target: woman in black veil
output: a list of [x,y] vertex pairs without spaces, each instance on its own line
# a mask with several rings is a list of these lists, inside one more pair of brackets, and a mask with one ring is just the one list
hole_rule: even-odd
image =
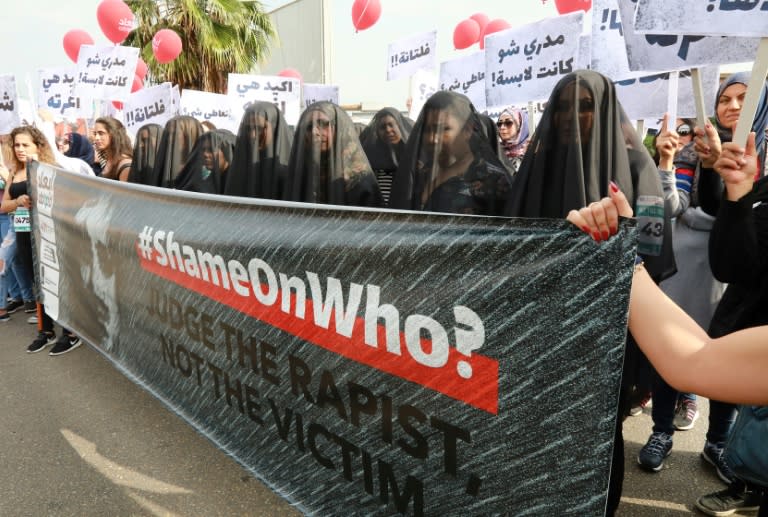
[[186,163],[175,180],[175,189],[212,194],[223,194],[228,171],[233,159],[233,151],[235,144],[235,135],[226,129],[215,129],[202,134],[195,144]]
[[228,195],[269,199],[281,199],[290,157],[292,133],[281,113],[275,105],[267,102],[257,101],[250,105],[244,112],[237,135],[233,158],[224,191]]
[[133,154],[131,170],[128,181],[132,183],[137,183],[146,184],[153,175],[154,167],[163,130],[163,126],[154,123],[150,123],[140,127],[136,134],[134,141]]
[[414,123],[405,117],[396,109],[388,107],[377,112],[360,136],[361,143],[376,177],[385,202],[388,204],[394,173],[405,151],[406,142]]
[[153,171],[146,184],[168,188],[173,188],[176,178],[187,160],[196,141],[205,131],[201,123],[192,116],[180,115],[167,120],[161,138]]
[[[613,83],[598,73],[590,71],[577,71],[564,77],[555,87],[514,180],[510,202],[505,214],[515,217],[565,218],[570,211],[579,209],[608,196],[611,182],[615,183],[633,206],[639,225],[638,253],[645,261],[645,268],[657,282],[676,272],[671,242],[671,226],[664,208],[662,188],[655,164],[631,125],[618,101]],[[628,411],[630,391],[636,382],[635,375],[638,362],[643,358],[630,334],[625,355],[609,490],[607,515],[614,515],[621,493],[624,460],[622,422]],[[609,235],[592,235],[597,240],[606,239]]]
[[501,216],[510,190],[511,176],[492,147],[487,135],[487,128],[467,97],[454,92],[440,91],[431,96],[426,102],[410,135],[404,158],[400,163],[394,181],[390,203],[391,208],[465,214]]
[[375,177],[361,144],[353,122],[344,110],[332,103],[323,101],[310,105],[301,116],[294,137],[283,200],[354,206],[383,207],[383,200]]

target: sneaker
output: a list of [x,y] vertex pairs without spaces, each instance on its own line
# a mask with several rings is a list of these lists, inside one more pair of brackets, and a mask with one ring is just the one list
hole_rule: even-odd
[[10,320],[10,314],[9,314],[6,309],[6,312],[2,314],[0,314],[0,322],[6,322]]
[[24,304],[24,312],[27,313],[36,313],[37,309],[37,305],[35,301],[31,300],[32,301],[25,301]]
[[696,420],[698,419],[699,415],[696,402],[690,399],[684,399],[676,406],[673,424],[677,430],[689,430],[693,428]]
[[662,432],[653,432],[646,443],[641,449],[638,455],[638,464],[645,469],[655,472],[660,471],[663,466],[664,460],[671,452],[673,444],[672,435]]
[[629,416],[637,416],[643,413],[644,409],[647,407],[651,400],[651,394],[652,393],[648,392],[640,399],[633,402],[629,410]]
[[712,443],[707,441],[701,454],[702,459],[714,467],[719,478],[727,484],[731,484],[735,480],[735,476],[725,460],[724,455],[724,445]]
[[6,304],[6,310],[8,314],[12,314],[16,312],[17,310],[25,305],[21,300],[9,300]]
[[36,315],[35,315],[28,317],[27,320],[26,320],[28,324],[35,325],[38,323],[38,319]]
[[737,512],[747,512],[759,510],[760,502],[760,496],[754,492],[748,492],[730,487],[729,488],[700,497],[695,504],[700,511],[711,516],[727,516]]
[[50,356],[56,356],[61,355],[73,350],[81,345],[81,341],[80,338],[74,335],[63,334],[57,341],[49,353]]
[[56,342],[56,337],[54,333],[50,332],[46,332],[40,331],[36,339],[28,346],[27,351],[29,353],[34,353],[38,352],[42,350],[47,346],[52,344]]

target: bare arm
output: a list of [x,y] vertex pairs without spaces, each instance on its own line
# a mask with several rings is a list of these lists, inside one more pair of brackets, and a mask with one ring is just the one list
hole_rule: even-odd
[[[642,267],[638,267],[634,277],[630,296],[629,329],[640,347],[663,378],[671,385],[681,391],[693,392],[708,397],[729,402],[767,405],[768,399],[768,327],[760,327],[739,331],[717,339],[712,339],[679,307],[662,292]],[[567,219],[587,233],[599,236],[601,228],[617,228],[618,216],[632,217],[632,210],[624,195],[612,184],[610,197],[568,214]]]

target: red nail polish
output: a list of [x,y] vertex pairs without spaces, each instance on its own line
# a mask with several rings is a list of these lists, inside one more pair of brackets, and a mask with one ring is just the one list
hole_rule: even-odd
[[616,193],[620,190],[618,186],[614,181],[610,181],[610,188],[612,192]]
[[591,234],[591,231],[589,227],[585,226],[581,226],[581,230],[585,233],[587,234]]
[[608,230],[606,230],[602,232],[602,240],[607,240],[610,236]]
[[610,230],[611,235],[615,235],[618,231],[618,226],[613,226],[615,227],[611,227]]
[[593,232],[592,235],[593,239],[597,242],[599,242],[601,241],[601,237],[599,233],[597,232]]

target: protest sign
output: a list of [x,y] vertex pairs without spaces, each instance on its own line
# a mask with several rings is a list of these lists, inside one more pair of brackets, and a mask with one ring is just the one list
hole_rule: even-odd
[[[669,108],[670,72],[664,72],[615,82],[617,96],[628,117],[633,120],[661,118]],[[697,114],[695,98],[690,71],[679,72],[679,78],[677,92],[677,117],[690,118],[695,118]],[[700,70],[703,86],[704,98],[713,100],[705,104],[706,115],[714,115],[714,101],[719,81],[718,67],[707,67]]]
[[8,134],[16,127],[20,125],[20,121],[18,101],[15,76],[11,75],[0,75],[0,134]]
[[547,99],[556,83],[565,75],[576,70],[576,63],[579,58],[579,44],[583,23],[583,12],[579,11],[496,33],[486,36],[485,44],[486,72],[485,77],[486,101],[489,106],[507,105],[537,100]]
[[440,70],[439,89],[457,92],[466,95],[478,111],[482,111],[486,109],[485,88],[485,53],[480,51],[441,63]]
[[330,102],[337,105],[339,104],[339,87],[331,85],[319,84],[303,83],[303,104],[305,109],[315,102],[324,101]]
[[231,116],[234,120],[240,120],[245,109],[254,101],[263,101],[275,104],[282,113],[288,124],[297,125],[301,110],[300,100],[301,90],[299,79],[279,76],[268,76],[230,73],[228,77],[228,87],[227,94],[230,100]]
[[618,0],[593,0],[593,8],[591,38],[591,45],[600,50],[590,56],[591,69],[604,75],[614,81],[643,75],[630,71],[628,63],[621,16],[618,7]]
[[201,121],[205,120],[209,121],[218,128],[228,128],[237,124],[230,118],[230,104],[227,95],[201,91],[185,89],[181,92],[179,113],[182,115],[189,115]]
[[417,70],[410,79],[409,96],[410,103],[408,117],[415,121],[418,117],[421,110],[429,97],[438,90],[438,77],[432,71],[424,70]]
[[78,54],[77,71],[74,94],[81,97],[91,99],[102,99],[123,101],[130,95],[138,59],[139,49],[134,47],[82,45]]
[[130,95],[124,104],[123,116],[126,129],[133,134],[143,125],[153,123],[164,126],[166,122],[177,114],[173,111],[171,83],[163,83],[157,86],[142,89]]
[[[754,38],[689,35],[678,31],[673,35],[651,34],[637,34],[631,23],[626,23],[622,25],[624,35],[629,66],[632,71],[662,71],[688,69],[695,66],[718,65],[743,62],[752,60],[756,54],[759,38]],[[634,1],[627,0],[619,2],[621,20],[632,20],[634,15]]]
[[[618,236],[599,245],[564,220],[511,219],[384,211],[201,195],[74,175],[37,163],[30,173],[32,199],[39,199],[41,177],[50,200],[60,274],[58,278],[59,322],[74,331],[276,491],[309,515],[472,515],[513,513],[603,515],[606,502],[637,232],[632,223],[622,223]],[[45,237],[40,223],[32,223],[36,244]],[[184,223],[190,219],[207,221],[203,226]]]
[[632,0],[637,3],[634,31],[639,34],[696,35],[709,35],[763,37],[768,37],[768,0]]
[[77,74],[77,68],[73,66],[62,67],[39,69],[38,74],[37,104],[53,112],[70,119],[91,117],[93,112],[91,99],[82,99],[73,93]]
[[429,31],[398,40],[388,45],[387,76],[388,81],[412,76],[418,70],[434,70],[437,64],[436,49],[437,31]]

